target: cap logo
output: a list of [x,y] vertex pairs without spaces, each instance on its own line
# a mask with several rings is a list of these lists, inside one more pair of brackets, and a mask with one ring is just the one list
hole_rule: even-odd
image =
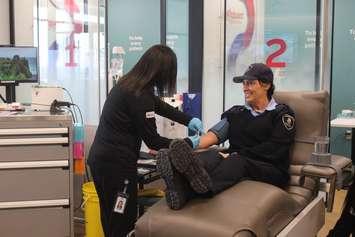
[[249,66],[246,72],[245,73],[245,74],[252,70],[253,69],[253,65],[249,65]]
[[292,130],[294,128],[295,122],[295,118],[292,116],[288,114],[284,114],[282,117],[282,121],[284,125],[284,127],[288,130]]

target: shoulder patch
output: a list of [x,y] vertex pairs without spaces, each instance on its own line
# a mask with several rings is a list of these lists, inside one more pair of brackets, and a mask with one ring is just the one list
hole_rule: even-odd
[[292,116],[288,114],[284,114],[282,117],[282,121],[284,125],[284,127],[288,130],[292,130],[294,128],[295,124],[295,118]]
[[155,112],[153,111],[148,111],[150,112],[146,112],[146,118],[155,118]]

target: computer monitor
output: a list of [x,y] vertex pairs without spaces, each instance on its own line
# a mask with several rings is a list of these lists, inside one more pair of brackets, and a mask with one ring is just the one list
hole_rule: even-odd
[[15,102],[15,87],[20,83],[34,83],[39,81],[38,72],[38,53],[36,47],[18,46],[0,46],[0,85],[6,87],[6,99],[7,103]]

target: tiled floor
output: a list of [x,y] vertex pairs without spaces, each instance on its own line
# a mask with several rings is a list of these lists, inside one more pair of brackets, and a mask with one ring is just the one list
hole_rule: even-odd
[[[346,190],[342,190],[336,192],[333,211],[330,213],[326,213],[326,222],[325,224],[318,234],[317,237],[326,237],[329,231],[335,224],[341,212],[342,207],[344,199],[346,195]],[[85,227],[83,222],[79,221],[75,221],[75,237],[85,237]]]

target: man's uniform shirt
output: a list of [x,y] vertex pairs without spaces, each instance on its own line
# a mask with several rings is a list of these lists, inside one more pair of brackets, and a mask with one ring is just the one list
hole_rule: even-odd
[[295,122],[294,113],[286,104],[277,104],[273,98],[264,111],[259,112],[252,109],[249,105],[239,106],[234,106],[230,109],[222,114],[220,122],[210,129],[211,132],[215,133],[220,143],[228,139],[230,145],[228,151],[230,153],[237,153],[239,156],[270,163],[284,172],[288,171],[290,162],[289,158],[290,148],[294,140],[295,132]]

